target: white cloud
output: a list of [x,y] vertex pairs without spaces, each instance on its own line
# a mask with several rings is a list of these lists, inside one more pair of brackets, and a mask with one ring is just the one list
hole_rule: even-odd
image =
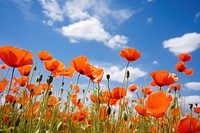
[[200,47],[200,34],[195,32],[191,33],[187,33],[180,37],[177,37],[166,40],[163,42],[163,46],[164,48],[168,48],[169,50],[170,51],[177,55],[177,54],[184,53],[188,53],[192,52],[196,50]]
[[63,15],[62,9],[60,7],[58,2],[56,1],[58,0],[39,0],[39,1],[41,4],[43,9],[43,13],[51,20],[53,21],[51,22],[55,22],[57,21],[62,22],[64,20]]
[[185,87],[186,87],[192,90],[200,91],[200,82],[189,82],[185,84],[184,83]]
[[147,23],[152,23],[153,22],[153,18],[152,17],[148,17],[150,18],[147,18]]
[[200,96],[198,95],[191,95],[193,96],[189,96],[181,97],[181,101],[184,102],[185,99],[185,105],[188,106],[189,104],[193,104],[197,103],[200,104]]
[[[103,67],[105,75],[108,74],[110,74],[111,77],[109,78],[113,81],[121,82],[123,81],[124,71],[125,73],[125,68],[123,69],[121,69],[117,66],[111,66],[107,67]],[[132,81],[133,82],[139,78],[143,77],[148,73],[142,70],[137,67],[129,67],[128,69],[130,73],[130,76],[129,81]]]
[[196,21],[198,20],[200,16],[200,12],[197,12],[195,15],[194,22],[198,22]]
[[152,63],[152,64],[157,65],[159,65],[158,61],[154,60]]
[[80,39],[84,39],[90,41],[95,41],[100,42],[111,48],[123,48],[128,43],[128,39],[126,36],[117,34],[111,34],[108,30],[110,26],[106,30],[105,25],[108,23],[106,22],[113,23],[109,25],[120,24],[123,23],[123,22],[131,17],[134,13],[134,12],[128,9],[121,9],[113,8],[113,3],[109,2],[105,0],[100,1],[98,0],[72,0],[61,3],[60,1],[56,0],[39,0],[42,6],[44,15],[50,19],[42,22],[52,27],[55,22],[62,22],[66,19],[71,21],[68,25],[61,26],[61,28],[57,28],[57,32],[58,31],[63,35],[69,38],[70,43],[77,43]]
[[147,0],[147,2],[153,2],[155,0]]

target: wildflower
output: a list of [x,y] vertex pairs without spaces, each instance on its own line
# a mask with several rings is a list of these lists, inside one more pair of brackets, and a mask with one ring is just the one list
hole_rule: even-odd
[[15,87],[17,83],[18,84],[22,87],[26,85],[26,84],[29,80],[29,77],[25,76],[23,76],[18,78],[14,77],[13,76],[14,81],[13,84]]
[[73,61],[72,59],[70,63],[71,67],[79,73],[83,75],[86,75],[89,71],[90,73],[90,65],[88,63],[88,58],[85,56],[77,56],[79,57],[73,59]]
[[192,76],[194,72],[195,71],[191,68],[189,69],[184,70],[184,73],[187,75]]
[[7,66],[6,64],[2,64],[1,66],[0,64],[0,68],[4,70],[8,67]]
[[71,95],[71,100],[74,106],[78,107],[79,109],[83,108],[83,104],[80,99],[77,99],[77,94],[76,93]]
[[138,89],[138,86],[135,84],[131,84],[128,89],[132,92],[133,92]]
[[200,113],[200,107],[194,107],[194,112],[196,113]]
[[41,95],[41,87],[39,86],[34,85],[36,84],[30,84],[26,86],[29,91],[30,91],[32,95],[36,96]]
[[24,49],[20,49],[12,46],[4,46],[0,47],[0,57],[5,64],[11,67],[15,68],[27,65],[29,65],[33,64],[33,62],[32,58],[34,55],[30,52]]
[[74,89],[76,92],[76,93],[80,92],[80,88],[79,85],[75,84],[77,85],[74,85]]
[[178,57],[182,62],[186,62],[191,60],[192,58],[192,56],[190,54],[186,53],[181,53],[183,54],[179,54]]
[[48,107],[52,107],[57,104],[57,101],[55,96],[51,95],[50,95],[48,99],[48,105],[47,103]]
[[42,90],[46,90],[47,88],[47,86],[49,91],[50,90],[55,87],[53,86],[55,85],[51,84],[48,86],[48,82],[47,84],[46,82],[44,83],[40,83],[40,86]]
[[32,68],[32,65],[24,65],[26,66],[18,67],[18,70],[22,76],[29,76],[30,72]]
[[180,72],[184,72],[186,70],[186,66],[183,62],[179,62],[174,66],[177,71]]
[[73,71],[75,70],[70,67],[66,68],[65,68],[61,70],[58,74],[61,76],[65,76],[69,78],[72,78],[73,76],[75,71]]
[[155,71],[150,74],[157,85],[161,87],[164,86],[168,86],[174,83],[178,80],[178,76],[177,78],[176,74],[168,72],[169,71],[163,70],[158,70],[156,71]]
[[92,65],[88,64],[88,68],[87,66],[88,70],[88,71],[86,75],[86,76],[90,78],[92,82],[99,83],[101,82],[104,72],[102,68],[97,68]]
[[140,105],[136,106],[135,105],[135,109],[137,113],[143,116],[149,116],[151,114],[147,112],[147,108],[142,106],[138,106]]
[[141,53],[135,49],[133,48],[124,48],[126,49],[122,49],[120,52],[120,55],[121,57],[126,59],[128,62],[132,62],[140,58],[141,57]]
[[184,119],[180,120],[175,129],[176,129],[177,132],[182,133],[191,133],[200,132],[200,127],[198,119],[194,117],[188,116],[185,117],[187,118],[182,118]]
[[6,85],[4,83],[0,82],[0,93],[2,93],[6,87]]
[[151,88],[147,86],[142,86],[142,91],[143,95],[149,94],[148,95],[152,93],[153,92]]
[[79,121],[83,121],[87,115],[87,114],[86,110],[82,110],[82,111],[77,112],[72,115],[72,121],[75,122]]
[[41,51],[37,53],[39,54],[38,55],[39,59],[43,61],[44,60],[51,60],[52,58],[51,54],[49,52],[45,51]]
[[11,103],[18,100],[16,97],[10,94],[7,94],[5,97],[5,101]]
[[181,88],[181,84],[177,84],[175,85],[171,85],[170,88],[172,90],[180,90]]
[[125,97],[126,95],[126,89],[121,87],[115,87],[114,89],[113,87],[111,94],[112,94],[112,98],[116,99],[120,99]]
[[151,114],[157,118],[160,117],[166,112],[170,105],[170,103],[172,100],[172,96],[170,95],[167,96],[166,92],[162,91],[156,91],[158,92],[153,92],[149,95],[148,96],[145,103],[145,106]]

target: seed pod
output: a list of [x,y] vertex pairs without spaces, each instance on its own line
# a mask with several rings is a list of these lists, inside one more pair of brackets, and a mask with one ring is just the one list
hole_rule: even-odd
[[59,122],[57,126],[57,131],[61,131],[62,127],[62,122]]
[[189,104],[189,108],[192,109],[193,108],[193,104]]
[[53,81],[53,76],[48,76],[46,82],[47,80],[48,85],[50,85]]
[[107,74],[106,77],[108,81],[110,78],[110,74]]
[[122,113],[122,117],[126,122],[128,119],[128,117],[125,111],[123,111]]
[[133,125],[132,122],[129,122],[128,127],[130,128],[128,129],[132,129]]
[[111,107],[108,105],[106,109],[107,114],[110,115],[111,113]]
[[127,80],[130,76],[130,74],[129,70],[127,70],[126,74]]

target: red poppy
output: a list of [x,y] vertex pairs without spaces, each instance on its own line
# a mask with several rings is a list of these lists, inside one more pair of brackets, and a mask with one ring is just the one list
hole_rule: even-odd
[[37,53],[39,54],[38,55],[39,59],[43,61],[44,60],[51,60],[52,58],[52,56],[49,52],[45,51],[41,51]]
[[135,49],[133,48],[124,48],[126,49],[122,49],[120,52],[120,56],[123,58],[124,58],[129,62],[135,61],[136,60],[140,58],[141,57],[141,53]]
[[25,76],[23,76],[18,78],[14,77],[12,78],[14,79],[13,86],[17,86],[15,85],[18,84],[22,87],[26,85],[26,84],[29,80],[29,77]]
[[150,82],[150,86],[151,86],[153,87],[157,85],[154,80]]
[[147,86],[142,86],[142,91],[143,95],[147,95],[146,94],[148,95],[152,93],[153,92],[151,88]]
[[31,93],[32,95],[36,96],[41,95],[41,92],[42,90],[40,86],[36,86],[35,84],[30,84],[26,86],[28,87],[27,88]]
[[111,94],[112,94],[112,98],[115,99],[120,99],[125,97],[126,95],[126,89],[121,87],[115,87],[114,89],[113,87]]
[[45,69],[51,72],[52,74],[52,75],[56,77],[57,76],[61,76],[59,74],[61,71],[62,73],[64,69],[65,71],[65,66],[62,62],[58,60],[53,58],[54,59],[48,60],[46,60],[44,61],[45,65]]
[[171,100],[172,102],[172,97],[171,95],[167,95],[166,92],[162,91],[156,91],[158,92],[153,92],[149,95],[148,96],[145,103],[145,106],[150,113],[157,118],[163,116],[165,112],[166,112],[170,105]]
[[4,90],[6,86],[4,83],[0,82],[0,92],[1,94]]
[[71,60],[70,64],[74,70],[75,70],[79,73],[83,75],[85,75],[91,72],[90,67],[91,67],[88,63],[88,58],[85,56],[77,56],[79,57],[72,59],[74,60]]
[[139,106],[135,106],[135,109],[137,113],[143,116],[148,116],[151,115],[147,112],[147,108],[145,107]]
[[99,83],[101,82],[104,72],[102,68],[97,68],[92,65],[88,64],[88,68],[89,68],[87,73],[86,76],[90,78],[92,82]]
[[177,78],[176,74],[168,72],[169,71],[163,70],[158,70],[156,71],[155,71],[150,74],[157,85],[161,87],[164,86],[168,86],[174,83],[178,80],[178,76]]
[[11,67],[15,68],[27,65],[29,65],[33,64],[33,62],[32,58],[34,55],[30,52],[26,50],[17,48],[12,46],[4,46],[0,47],[0,57],[5,64]]
[[48,99],[48,105],[47,103],[48,107],[52,107],[57,104],[57,100],[55,96],[51,95],[50,95]]
[[2,64],[1,66],[0,64],[0,68],[4,70],[8,67],[7,66],[6,64]]
[[18,103],[23,104],[21,105],[26,105],[30,102],[30,98],[29,95],[28,95],[26,90],[23,90],[20,97],[19,98]]
[[200,107],[194,107],[194,112],[196,113],[200,113]]
[[180,90],[181,88],[181,84],[177,84],[175,85],[171,85],[170,88],[172,90]]
[[80,92],[80,88],[79,85],[75,84],[73,87],[76,92],[76,93]]
[[194,72],[195,71],[191,68],[189,69],[184,70],[184,73],[187,75],[192,76]]
[[18,70],[22,76],[29,76],[30,72],[32,68],[32,65],[24,65],[26,66],[18,67]]
[[128,89],[132,92],[133,92],[138,89],[138,86],[135,84],[131,84]]
[[181,120],[180,121],[176,127],[177,128],[175,128],[177,132],[182,133],[195,133],[200,132],[200,125],[198,119],[194,117],[190,118],[192,117],[188,116],[185,118],[184,118]]
[[73,77],[75,70],[70,67],[66,68],[65,68],[61,71],[59,73],[60,76],[65,76],[71,78]]
[[18,100],[17,99],[15,96],[14,96],[10,94],[7,94],[5,97],[5,101],[11,103]]
[[42,90],[46,90],[47,88],[47,86],[49,91],[50,90],[55,87],[53,86],[55,85],[51,84],[48,86],[48,82],[47,84],[46,82],[44,83],[40,83],[40,86]]
[[74,106],[79,107],[77,108],[81,109],[83,108],[83,104],[81,100],[77,98],[77,93],[71,95],[71,100]]
[[83,121],[87,115],[87,111],[86,110],[82,110],[82,111],[74,113],[72,116],[72,121],[75,122],[79,121]]
[[183,54],[179,54],[178,57],[182,62],[186,62],[191,60],[192,58],[192,56],[188,53],[181,53]]
[[186,66],[183,62],[179,62],[174,66],[177,71],[180,72],[184,72],[186,70]]

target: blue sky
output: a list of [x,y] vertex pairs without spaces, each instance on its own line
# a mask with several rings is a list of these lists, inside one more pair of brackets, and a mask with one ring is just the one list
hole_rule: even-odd
[[[196,103],[200,101],[200,48],[200,0],[169,0],[165,1],[157,0],[132,0],[128,1],[118,0],[34,0],[2,0],[0,3],[0,45],[5,45],[9,44],[17,47],[26,49],[35,54],[34,60],[38,61],[37,56],[37,52],[41,50],[45,50],[49,52],[56,58],[64,62],[66,66],[69,66],[69,61],[74,58],[80,55],[86,55],[89,59],[90,63],[99,67],[103,67],[106,73],[111,74],[111,84],[115,86],[120,84],[126,61],[119,56],[119,51],[125,47],[134,47],[142,53],[142,57],[138,60],[130,64],[131,78],[129,82],[138,84],[139,86],[146,85],[152,80],[149,73],[155,70],[164,69],[175,73],[182,78],[176,83],[183,83],[184,96],[187,96],[188,102]],[[194,69],[194,76],[190,76],[182,75],[174,70],[174,65],[179,61],[177,57],[178,53],[190,53],[193,57],[191,61],[186,63],[187,67]]]

